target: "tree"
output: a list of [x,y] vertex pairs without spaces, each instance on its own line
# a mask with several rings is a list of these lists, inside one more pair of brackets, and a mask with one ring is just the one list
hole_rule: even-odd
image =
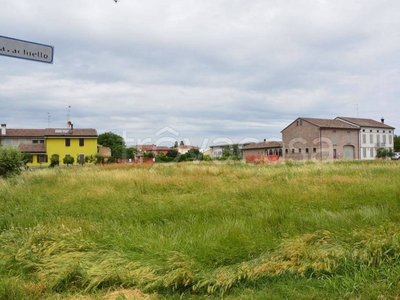
[[394,154],[393,153],[392,149],[380,148],[378,150],[377,148],[377,153],[376,157],[379,158],[386,159],[384,158],[390,157]]
[[103,133],[98,136],[98,144],[110,148],[112,157],[117,158],[122,158],[126,157],[126,147],[124,139],[120,136],[111,132],[105,132],[107,133]]
[[50,161],[50,167],[54,167],[59,165],[59,156],[57,155],[52,155]]
[[178,146],[178,141],[175,141],[173,148],[177,148]]
[[147,154],[147,152],[143,154],[144,158],[155,158],[156,155],[152,152],[148,152]]
[[396,152],[400,152],[400,136],[395,135],[394,138],[394,151]]
[[132,147],[128,148],[126,150],[126,158],[128,158],[133,159],[138,152],[138,150],[136,148]]
[[182,141],[180,141],[180,146],[184,146],[184,142]]
[[199,149],[195,148],[191,148],[185,155],[186,155],[186,160],[190,161],[199,160],[203,160],[203,153],[200,152]]
[[179,152],[175,149],[171,149],[167,152],[166,156],[172,158],[176,158],[178,156]]
[[232,158],[236,160],[240,160],[242,156],[241,153],[241,151],[238,145],[236,144],[232,146]]
[[222,151],[222,159],[228,159],[237,160],[241,159],[241,152],[238,146],[239,145],[231,145],[233,146],[228,145],[224,147]]
[[0,176],[5,177],[11,177],[11,176],[20,174],[21,170],[21,168],[23,165],[23,158],[22,154],[17,148],[13,147],[0,147]]
[[67,165],[68,167],[71,163],[71,165],[73,164],[75,160],[74,161],[74,157],[70,156],[65,156],[63,159],[63,163]]

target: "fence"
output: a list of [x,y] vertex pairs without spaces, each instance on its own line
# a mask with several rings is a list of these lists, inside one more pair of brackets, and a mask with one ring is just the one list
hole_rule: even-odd
[[260,163],[278,163],[280,158],[280,156],[278,155],[274,155],[270,154],[272,155],[252,155],[246,156],[246,161],[249,163],[259,164]]
[[119,159],[115,158],[114,161],[114,163],[121,164],[139,164],[154,163],[155,161],[155,159],[153,158],[138,158],[134,159],[122,158]]

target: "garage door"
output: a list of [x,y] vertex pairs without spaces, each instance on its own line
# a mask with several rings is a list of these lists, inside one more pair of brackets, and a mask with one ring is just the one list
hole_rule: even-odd
[[352,160],[353,158],[354,160],[354,147],[352,146],[344,146],[343,149],[343,158]]

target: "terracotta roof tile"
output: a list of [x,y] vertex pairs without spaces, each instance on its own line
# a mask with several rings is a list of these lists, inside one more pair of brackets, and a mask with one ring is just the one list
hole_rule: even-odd
[[199,147],[190,145],[182,145],[175,148],[182,149],[199,149]]
[[164,146],[148,145],[138,145],[135,147],[139,150],[144,151],[162,151],[171,150],[171,148]]
[[282,142],[278,141],[267,141],[265,142],[253,143],[249,145],[244,146],[241,150],[257,149],[277,148],[283,147],[282,146]]
[[374,127],[381,128],[394,129],[394,127],[388,125],[378,121],[376,121],[372,119],[357,118],[347,117],[338,117],[335,119],[339,120],[339,119],[356,125],[362,127]]
[[84,129],[78,128],[74,129],[62,128],[47,128],[45,129],[45,133],[44,135],[49,137],[56,136],[73,136],[80,137],[78,136],[91,137],[97,137],[97,133],[96,129]]
[[354,125],[349,124],[339,120],[324,119],[312,118],[298,118],[322,128],[328,128],[347,129],[358,129],[358,127]]
[[43,143],[34,143],[36,144],[30,143],[26,144],[19,144],[19,146],[18,147],[21,152],[40,153],[44,153],[46,152],[45,148],[45,144]]
[[43,129],[8,129],[7,127],[6,131],[6,135],[2,135],[0,131],[0,136],[7,137],[32,137],[39,138],[39,137],[43,138],[45,130]]
[[57,128],[35,129],[18,129],[6,128],[6,135],[2,135],[0,130],[0,136],[5,137],[22,137],[43,138],[46,136],[63,136],[67,135],[74,136],[97,137],[97,133],[96,129],[79,129],[79,128],[71,130],[66,128]]

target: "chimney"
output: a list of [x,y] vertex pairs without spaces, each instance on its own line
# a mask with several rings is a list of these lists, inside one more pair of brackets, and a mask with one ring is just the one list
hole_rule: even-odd
[[266,139],[264,139],[264,142],[266,142]]
[[71,122],[70,126],[70,129],[73,130],[73,124]]
[[1,135],[6,135],[6,124],[1,124]]
[[382,116],[381,121],[383,124],[385,120]]

